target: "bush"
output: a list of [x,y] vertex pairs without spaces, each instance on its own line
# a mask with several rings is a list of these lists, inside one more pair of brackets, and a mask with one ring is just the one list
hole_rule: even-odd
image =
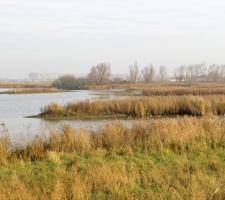
[[71,90],[80,89],[81,85],[78,79],[71,75],[67,75],[63,76],[55,80],[52,84],[52,86],[60,89],[66,89]]

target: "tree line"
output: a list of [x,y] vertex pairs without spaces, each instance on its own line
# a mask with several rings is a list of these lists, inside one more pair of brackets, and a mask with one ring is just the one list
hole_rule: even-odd
[[127,75],[123,78],[117,77],[112,78],[111,67],[110,63],[100,63],[92,67],[86,77],[78,78],[71,75],[66,75],[61,77],[54,81],[52,85],[55,87],[65,89],[76,89],[80,88],[84,85],[93,84],[98,85],[102,84],[115,83],[141,83],[164,82],[168,81],[185,82],[225,82],[225,65],[211,65],[209,66],[205,64],[187,65],[182,65],[174,69],[173,76],[169,76],[169,74],[166,66],[162,66],[156,67],[151,64],[146,66],[141,69],[136,61],[135,63],[129,66]]
[[177,67],[174,71],[174,77],[176,81],[181,82],[185,81],[192,82],[225,82],[225,65],[218,65],[212,64],[214,65],[199,64],[195,64],[197,65],[190,65],[186,66],[184,65]]

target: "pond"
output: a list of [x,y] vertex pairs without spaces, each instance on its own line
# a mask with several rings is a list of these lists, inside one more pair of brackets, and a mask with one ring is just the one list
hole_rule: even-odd
[[[61,127],[64,123],[69,124],[76,128],[95,129],[103,125],[111,122],[110,120],[92,121],[71,120],[57,121],[47,121],[40,119],[25,118],[26,116],[30,116],[39,114],[41,108],[50,103],[57,102],[55,103],[64,104],[74,101],[79,100],[84,100],[88,99],[92,100],[97,99],[110,99],[118,97],[118,93],[112,90],[106,91],[97,91],[82,90],[78,91],[57,93],[31,94],[13,94],[8,95],[4,94],[0,94],[0,133],[7,129],[10,134],[11,138],[17,140],[20,138],[29,138],[35,135],[40,134],[45,134],[47,131]],[[7,91],[7,89],[1,89],[0,91]]]

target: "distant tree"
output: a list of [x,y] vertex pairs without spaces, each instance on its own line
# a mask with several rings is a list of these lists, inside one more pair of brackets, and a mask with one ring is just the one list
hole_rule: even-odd
[[52,85],[54,87],[61,89],[66,89],[70,90],[79,89],[81,85],[78,79],[77,79],[72,75],[65,75],[61,77],[60,77],[53,82]]
[[190,82],[195,82],[196,78],[195,67],[194,65],[190,65],[187,67],[186,76],[186,80]]
[[221,82],[224,82],[225,80],[225,65],[221,65],[220,68]]
[[128,82],[124,79],[120,77],[115,77],[110,81],[113,83],[119,83],[120,84]]
[[222,80],[224,75],[224,66],[220,66],[215,64],[214,65],[210,65],[208,70],[207,81],[214,82],[218,82]]
[[199,82],[206,81],[208,74],[207,76],[208,72],[208,67],[207,65],[203,63],[204,64],[198,64],[190,65],[186,67],[186,77],[185,79],[190,82]]
[[150,66],[146,66],[142,71],[142,81],[145,83],[149,83],[154,81],[155,75],[156,74],[155,69],[153,65],[148,65]]
[[133,83],[137,83],[140,79],[139,68],[137,62],[133,63],[135,64],[129,66],[128,81],[128,82]]
[[174,75],[177,81],[183,81],[183,80],[191,82],[224,82],[225,80],[225,65],[216,65],[216,64],[208,66],[207,64],[203,63],[201,64],[195,64],[187,66],[181,66],[175,69],[174,71]]
[[88,82],[87,77],[78,77],[76,78],[78,83],[82,86],[86,85]]
[[186,66],[183,65],[178,67],[174,70],[174,76],[176,80],[176,81],[181,82],[185,80],[186,76],[186,70],[187,70]]
[[197,65],[197,69],[198,67],[197,72],[198,81],[202,81],[200,82],[205,81],[206,81],[206,79],[208,71],[208,66],[204,63]]
[[159,80],[160,81],[164,81],[168,80],[168,76],[169,78],[168,74],[167,69],[165,66],[160,66],[159,69],[159,74],[158,72]]
[[111,69],[110,64],[105,63],[101,63],[96,66],[93,66],[91,69],[89,74],[88,75],[88,82],[96,84],[104,84],[109,82],[110,80],[111,73]]

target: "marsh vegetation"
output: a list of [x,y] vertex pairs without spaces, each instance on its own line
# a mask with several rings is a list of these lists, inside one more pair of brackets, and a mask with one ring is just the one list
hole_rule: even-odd
[[191,116],[219,115],[225,115],[225,96],[216,95],[211,95],[209,96],[165,96],[143,97],[130,97],[118,99],[108,100],[84,101],[80,101],[69,103],[64,106],[54,103],[44,107],[39,117],[42,117],[52,119],[56,118],[61,119],[68,117],[81,118],[82,120],[82,114],[86,119],[90,115],[92,119],[94,116],[103,118],[105,117],[114,115],[120,117],[120,116],[130,118],[149,118],[155,116],[182,116],[186,115]]
[[[6,129],[1,133],[0,142],[0,199],[10,199],[14,200],[21,199],[35,200],[39,199],[48,200],[63,199],[67,200],[102,199],[198,199],[203,200],[208,199],[223,200],[225,196],[225,163],[224,159],[225,153],[225,105],[224,86],[220,84],[189,84],[185,83],[175,84],[160,83],[156,84],[136,84],[130,83],[113,85],[117,88],[130,86],[128,90],[139,91],[138,96],[122,97],[113,99],[93,100],[83,100],[62,104],[52,103],[43,107],[40,117],[47,119],[83,119],[134,119],[129,127],[116,120],[95,130],[77,129],[65,124],[60,130],[49,130],[48,134],[38,135],[22,145],[15,144]],[[103,85],[97,84],[96,88],[113,86],[107,84]]]
[[7,134],[3,135],[0,140],[0,177],[1,199],[53,199],[167,199],[225,199],[225,189],[224,185],[225,176],[224,172],[225,166],[224,158],[225,154],[225,124],[223,120],[212,117],[205,117],[201,119],[189,117],[175,119],[159,119],[146,123],[136,123],[130,129],[118,122],[108,125],[95,132],[74,129],[65,125],[60,132],[53,132],[47,136],[39,136],[22,147],[13,147]]

